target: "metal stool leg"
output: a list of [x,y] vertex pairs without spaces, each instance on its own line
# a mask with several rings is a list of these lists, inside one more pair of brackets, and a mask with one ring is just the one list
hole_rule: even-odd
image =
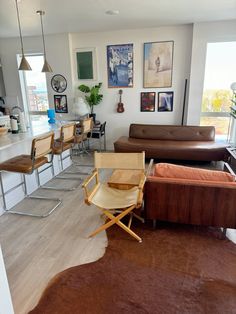
[[[14,214],[22,215],[27,216],[42,218],[44,218],[50,215],[62,202],[62,200],[58,198],[45,197],[41,196],[34,196],[28,195],[27,187],[26,182],[25,174],[23,174],[23,181],[19,184],[16,186],[12,188],[7,191],[4,191],[4,188],[2,178],[2,172],[0,172],[0,180],[2,192],[3,202],[4,206],[4,210],[9,213]],[[5,195],[10,192],[12,191],[23,184],[26,199],[32,199],[47,200],[56,201],[56,205],[55,205],[51,208],[44,214],[38,214],[27,212],[16,211],[12,210],[8,210],[7,207]],[[40,182],[39,178],[36,174],[37,181],[38,181],[40,185]]]
[[106,134],[104,132],[104,149],[106,152]]
[[[38,172],[36,173],[39,186],[43,189],[55,190],[64,191],[72,191],[76,190],[79,186],[81,184],[82,180],[81,178],[69,177],[64,177],[60,175],[55,176],[54,173],[53,163],[52,166],[53,170],[52,171],[53,177],[52,179],[70,180],[75,180],[79,181],[79,184],[71,188],[63,188],[51,186],[41,186],[39,180],[39,174]],[[63,170],[63,160],[69,157],[71,157],[71,152],[70,154],[66,156],[63,158],[61,153],[60,155],[60,161],[62,172]],[[64,172],[65,174],[67,173],[65,172]]]

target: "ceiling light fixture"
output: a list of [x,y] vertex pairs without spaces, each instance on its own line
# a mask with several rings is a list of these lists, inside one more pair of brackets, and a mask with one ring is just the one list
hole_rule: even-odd
[[21,47],[22,57],[20,65],[18,69],[19,70],[29,71],[32,70],[28,62],[25,57],[24,52],[23,43],[21,27],[19,14],[18,1],[19,0],[16,0],[15,3],[16,3],[16,7],[18,23],[20,38],[21,43]]
[[109,10],[105,12],[107,15],[118,15],[119,14],[119,10]]
[[47,61],[46,56],[45,41],[44,36],[43,25],[42,21],[42,17],[45,13],[44,11],[40,10],[39,10],[35,12],[39,15],[40,15],[41,26],[42,34],[43,43],[44,55],[44,64],[42,70],[42,72],[53,72],[51,67]]

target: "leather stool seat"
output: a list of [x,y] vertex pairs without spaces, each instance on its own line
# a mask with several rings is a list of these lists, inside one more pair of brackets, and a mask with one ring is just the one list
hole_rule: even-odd
[[71,148],[72,144],[70,143],[65,143],[67,142],[62,143],[59,141],[55,141],[53,147],[53,154],[55,155],[59,155],[63,152]]
[[3,171],[22,173],[28,174],[32,173],[33,169],[36,169],[48,162],[48,159],[45,157],[40,157],[36,159],[35,160],[33,164],[33,161],[30,155],[21,155],[17,156],[5,161],[5,162],[0,163],[0,171],[5,170]]

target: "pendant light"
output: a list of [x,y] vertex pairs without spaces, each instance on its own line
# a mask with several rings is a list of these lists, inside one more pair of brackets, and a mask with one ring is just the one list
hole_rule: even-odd
[[16,7],[18,23],[20,38],[21,43],[21,47],[22,57],[20,65],[18,69],[21,70],[28,71],[32,70],[28,62],[25,57],[24,53],[23,42],[21,28],[20,19],[19,15],[18,2],[19,0],[14,1],[16,2]]
[[44,64],[42,70],[42,72],[53,72],[51,66],[49,64],[46,59],[46,55],[45,42],[43,28],[42,17],[45,13],[44,11],[40,10],[36,11],[36,13],[40,15],[41,26],[42,34],[43,43],[44,55]]

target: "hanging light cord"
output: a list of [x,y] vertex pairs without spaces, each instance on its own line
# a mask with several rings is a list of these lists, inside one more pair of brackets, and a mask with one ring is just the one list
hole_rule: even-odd
[[43,28],[42,15],[46,14],[45,13],[44,11],[38,11],[35,13],[40,14],[41,27],[42,33],[43,46],[44,52],[44,58],[46,61],[46,52],[45,45],[44,32]]
[[16,3],[17,16],[19,29],[20,37],[21,45],[22,55],[24,55],[23,43],[22,36],[21,27],[19,15],[19,11],[17,2],[18,0],[15,1]]

